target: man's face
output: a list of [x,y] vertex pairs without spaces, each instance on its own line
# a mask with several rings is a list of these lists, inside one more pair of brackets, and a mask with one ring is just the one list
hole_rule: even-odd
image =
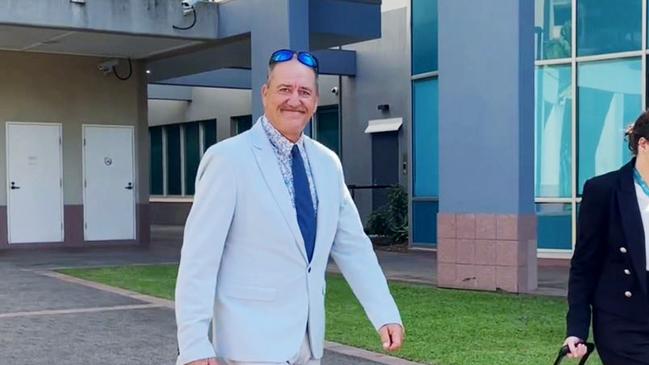
[[262,88],[262,96],[265,115],[277,130],[283,135],[295,143],[314,113],[318,103],[318,93],[316,87],[316,75],[312,69],[302,64],[295,58],[289,61],[277,63],[271,73],[267,82]]

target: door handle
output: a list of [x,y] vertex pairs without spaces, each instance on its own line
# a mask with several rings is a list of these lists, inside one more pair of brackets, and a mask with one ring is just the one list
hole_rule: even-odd
[[125,189],[130,190],[134,189],[133,188],[133,186],[131,182],[129,182],[127,186],[126,185]]
[[11,183],[11,187],[9,187],[13,190],[20,189],[20,187],[15,185],[15,183],[13,180]]

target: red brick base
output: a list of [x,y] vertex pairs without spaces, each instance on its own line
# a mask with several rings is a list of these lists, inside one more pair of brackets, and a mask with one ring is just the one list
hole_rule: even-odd
[[529,292],[537,288],[536,216],[532,215],[463,214],[455,214],[439,213],[438,218],[438,237],[437,246],[438,272],[437,279],[439,287],[470,289],[491,291],[500,290],[517,293]]

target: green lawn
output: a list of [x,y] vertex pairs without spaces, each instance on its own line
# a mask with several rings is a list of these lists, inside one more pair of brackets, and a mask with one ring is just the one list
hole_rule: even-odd
[[[552,364],[559,345],[564,335],[565,300],[561,299],[439,289],[426,286],[397,283],[391,283],[391,290],[399,306],[407,331],[407,342],[397,356],[424,363],[444,365],[485,365]],[[379,339],[347,285],[341,277],[333,275],[328,277],[327,308],[327,339],[333,341],[380,352]],[[62,273],[167,299],[172,299],[177,269],[177,265],[159,265],[155,266],[135,266],[94,269],[79,269],[61,270]],[[599,360],[595,355],[587,364],[600,365]],[[578,364],[574,361],[563,361],[567,364]]]

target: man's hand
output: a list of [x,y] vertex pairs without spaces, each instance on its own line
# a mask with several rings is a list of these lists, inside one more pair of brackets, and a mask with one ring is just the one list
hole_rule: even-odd
[[397,324],[386,324],[379,329],[379,332],[384,350],[392,352],[396,351],[400,349],[405,339],[405,333],[404,329],[401,325]]
[[564,342],[564,346],[568,345],[570,351],[568,354],[568,358],[581,358],[586,355],[587,351],[587,347],[583,344],[577,344],[582,341],[579,337],[569,336]]
[[185,365],[219,365],[219,364],[215,358],[208,358],[210,359],[205,359],[193,361]]

